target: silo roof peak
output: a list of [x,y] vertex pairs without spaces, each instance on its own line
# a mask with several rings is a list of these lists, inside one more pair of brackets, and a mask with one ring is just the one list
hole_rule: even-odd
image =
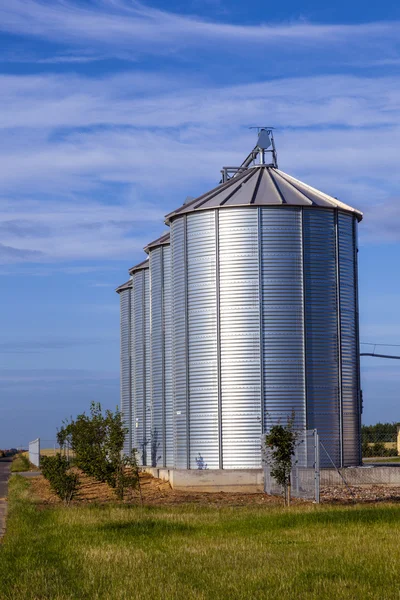
[[359,221],[363,218],[362,212],[319,190],[299,180],[271,165],[259,164],[252,167],[248,166],[240,170],[233,176],[205,194],[185,204],[166,216],[166,223],[169,224],[175,217],[201,210],[217,209],[236,206],[294,206],[317,207],[337,209],[352,213],[356,216]]

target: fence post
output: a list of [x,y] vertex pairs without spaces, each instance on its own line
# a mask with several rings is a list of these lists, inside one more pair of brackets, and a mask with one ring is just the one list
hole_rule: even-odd
[[314,429],[314,462],[315,460],[314,466],[315,488],[315,502],[320,504],[320,469],[319,446],[319,436],[317,430],[318,429]]

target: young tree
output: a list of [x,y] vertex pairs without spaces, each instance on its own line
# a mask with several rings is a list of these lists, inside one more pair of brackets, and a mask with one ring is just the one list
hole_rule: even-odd
[[103,416],[101,404],[92,402],[90,409],[90,415],[82,414],[75,419],[64,423],[57,435],[57,440],[61,447],[67,446],[73,451],[75,464],[85,473],[93,477],[99,481],[108,483],[115,491],[118,498],[123,499],[125,491],[129,488],[139,487],[139,471],[136,459],[136,451],[133,449],[131,456],[124,456],[122,451],[125,437],[128,431],[124,425],[121,413],[118,409],[114,412],[107,410]]
[[285,505],[290,506],[290,478],[292,466],[292,459],[295,454],[296,438],[296,434],[293,429],[294,421],[294,414],[287,419],[287,424],[284,426],[280,424],[272,426],[265,439],[266,445],[271,449],[267,459],[271,467],[271,475],[284,490],[284,499]]

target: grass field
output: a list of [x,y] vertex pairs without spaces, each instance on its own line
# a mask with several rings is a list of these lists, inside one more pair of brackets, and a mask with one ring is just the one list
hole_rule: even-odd
[[77,600],[81,599],[118,600],[263,599],[349,599],[398,600],[400,585],[399,505],[336,507],[305,505],[287,509],[272,507],[207,508],[189,505],[155,508],[121,505],[40,507],[32,497],[28,481],[16,476],[11,479],[8,527],[1,552],[0,569],[1,600]]
[[29,471],[31,467],[29,460],[27,456],[25,456],[25,453],[21,453],[23,454],[19,454],[14,457],[11,466],[11,472],[16,473],[27,471]]

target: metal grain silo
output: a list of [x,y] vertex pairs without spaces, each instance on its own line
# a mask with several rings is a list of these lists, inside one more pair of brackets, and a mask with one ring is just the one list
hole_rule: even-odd
[[170,236],[169,232],[144,247],[149,256],[150,278],[150,359],[151,393],[152,415],[151,430],[151,466],[173,466],[173,409],[172,386],[171,320],[171,280],[170,257]]
[[150,370],[150,309],[149,286],[149,261],[147,259],[129,270],[132,280],[131,303],[131,377],[132,419],[131,423],[132,431],[132,447],[136,448],[138,452],[139,464],[144,465],[151,464],[150,450],[151,430],[151,393]]
[[[266,150],[271,143],[261,131],[258,144],[240,168],[224,168],[222,183],[211,191],[179,208],[166,217],[171,229],[173,384],[175,429],[175,464],[177,468],[260,468],[260,436],[272,424],[295,412],[297,428],[317,428],[328,455],[321,452],[322,465],[330,466],[331,459],[338,466],[357,465],[360,461],[360,394],[358,332],[356,234],[357,222],[363,217],[360,212],[280,171],[277,167],[275,149],[272,145],[273,163],[265,164]],[[252,164],[258,156],[260,164]]]
[[123,452],[129,455],[132,448],[132,409],[131,386],[131,300],[132,280],[120,285],[116,290],[120,298],[120,399],[120,408],[125,425],[129,430],[124,443]]

